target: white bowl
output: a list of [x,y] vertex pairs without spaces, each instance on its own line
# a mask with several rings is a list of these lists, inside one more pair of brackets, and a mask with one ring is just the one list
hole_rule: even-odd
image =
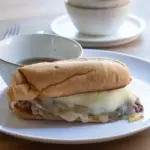
[[17,68],[22,66],[19,62],[23,60],[35,58],[46,58],[65,59],[70,59],[77,58],[81,56],[82,56],[82,47],[76,42],[72,40],[62,37],[54,35],[42,34],[31,34],[33,35],[28,35],[16,36],[9,39],[6,39],[0,42],[0,64],[1,74],[0,74],[6,83],[9,84],[10,78],[13,73]]
[[129,3],[125,5],[116,7],[104,8],[84,8],[71,5],[70,4],[66,2],[65,5],[71,20],[72,20],[72,22],[76,28],[80,33],[91,35],[112,35],[116,33],[124,22],[129,12],[131,3]]

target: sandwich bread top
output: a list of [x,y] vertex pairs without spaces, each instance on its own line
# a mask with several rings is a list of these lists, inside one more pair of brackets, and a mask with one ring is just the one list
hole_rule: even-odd
[[111,90],[120,88],[124,87],[130,83],[131,79],[128,70],[127,66],[122,63],[118,61],[113,60],[104,58],[79,58],[77,59],[61,61],[58,61],[50,63],[48,62],[35,64],[22,67],[17,70],[12,77],[10,86],[7,91],[8,95],[10,101],[15,100],[26,100],[41,99],[59,97],[67,96],[84,93],[89,92],[95,92],[100,91]]

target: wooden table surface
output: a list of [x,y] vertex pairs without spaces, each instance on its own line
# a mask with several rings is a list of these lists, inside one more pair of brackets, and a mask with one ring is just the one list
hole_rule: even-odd
[[[2,134],[0,134],[0,150],[29,150],[37,148],[42,148],[46,150],[51,149],[71,149],[74,147],[78,148],[93,149],[114,150],[149,150],[150,148],[150,129],[135,135],[118,140],[109,142],[93,144],[85,145],[74,145],[76,146],[70,145],[66,145],[46,144],[33,142],[20,139],[14,138],[10,136]],[[0,0],[0,18],[4,20],[9,19],[14,19],[24,17],[32,17],[38,15],[49,15],[46,13],[52,13],[52,15],[59,14],[57,13],[55,8],[59,3],[59,9],[56,10],[60,13],[65,11],[63,4],[63,0],[32,0],[34,1],[26,0],[21,0],[23,1],[16,0],[12,1],[10,0],[6,0],[4,1]],[[132,12],[142,18],[145,19],[147,26],[141,37],[141,38],[136,41],[126,45],[118,47],[109,48],[108,50],[112,50],[130,54],[142,57],[143,58],[150,60],[150,28],[149,30],[150,22],[150,11],[149,7],[150,5],[150,1],[148,0],[133,0],[133,5]],[[49,4],[49,7],[48,6],[47,4]],[[50,5],[51,2],[52,5]],[[39,14],[36,13],[39,12]],[[38,7],[37,9],[35,8]],[[51,8],[50,10],[48,9]]]

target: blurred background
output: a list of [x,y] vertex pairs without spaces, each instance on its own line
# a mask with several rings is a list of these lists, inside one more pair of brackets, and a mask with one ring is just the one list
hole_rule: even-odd
[[[7,20],[28,18],[35,17],[39,17],[43,16],[44,17],[49,16],[49,17],[53,16],[54,17],[64,12],[65,12],[64,1],[65,0],[0,0],[0,20]],[[145,15],[141,13],[147,13],[139,10],[143,9],[141,6],[142,6],[143,1],[141,0],[132,0],[133,4],[132,7],[133,7],[132,11],[139,16],[145,16],[146,14]],[[145,5],[143,6],[149,7],[149,5]],[[146,1],[143,2],[145,3],[146,3]],[[143,7],[146,9],[148,8]],[[148,4],[148,0],[147,1]],[[138,1],[138,3],[136,2]],[[138,8],[140,9],[137,9]]]

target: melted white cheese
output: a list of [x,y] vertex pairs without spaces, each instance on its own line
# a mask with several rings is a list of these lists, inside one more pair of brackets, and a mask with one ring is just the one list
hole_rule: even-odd
[[130,90],[126,87],[124,88],[123,88],[115,90],[100,92],[94,92],[81,94],[65,97],[61,97],[55,100],[58,102],[64,104],[69,106],[67,107],[73,108],[75,104],[76,105],[85,106],[90,109],[90,111],[91,113],[96,115],[97,114],[112,112],[114,111],[125,103],[127,102],[132,103],[134,103],[136,99],[136,98]]
[[[104,122],[108,122],[108,117],[107,113],[112,112],[121,107],[126,103],[130,103],[131,105],[135,103],[136,97],[127,87],[119,89],[110,91],[98,92],[94,92],[81,94],[65,97],[60,97],[54,100],[55,103],[52,102],[52,99],[50,99],[43,101],[41,107],[46,111],[40,110],[42,111],[41,113],[44,118],[48,118],[49,117],[49,113],[60,117],[65,120],[69,121],[73,121],[79,119],[83,122],[88,122],[89,120],[89,114],[95,115],[100,117],[99,120],[99,121]],[[101,117],[101,113],[103,115],[104,112],[107,115]],[[78,110],[75,109],[79,108],[78,109]],[[60,110],[61,107],[61,112]],[[47,112],[46,114],[44,113]]]

